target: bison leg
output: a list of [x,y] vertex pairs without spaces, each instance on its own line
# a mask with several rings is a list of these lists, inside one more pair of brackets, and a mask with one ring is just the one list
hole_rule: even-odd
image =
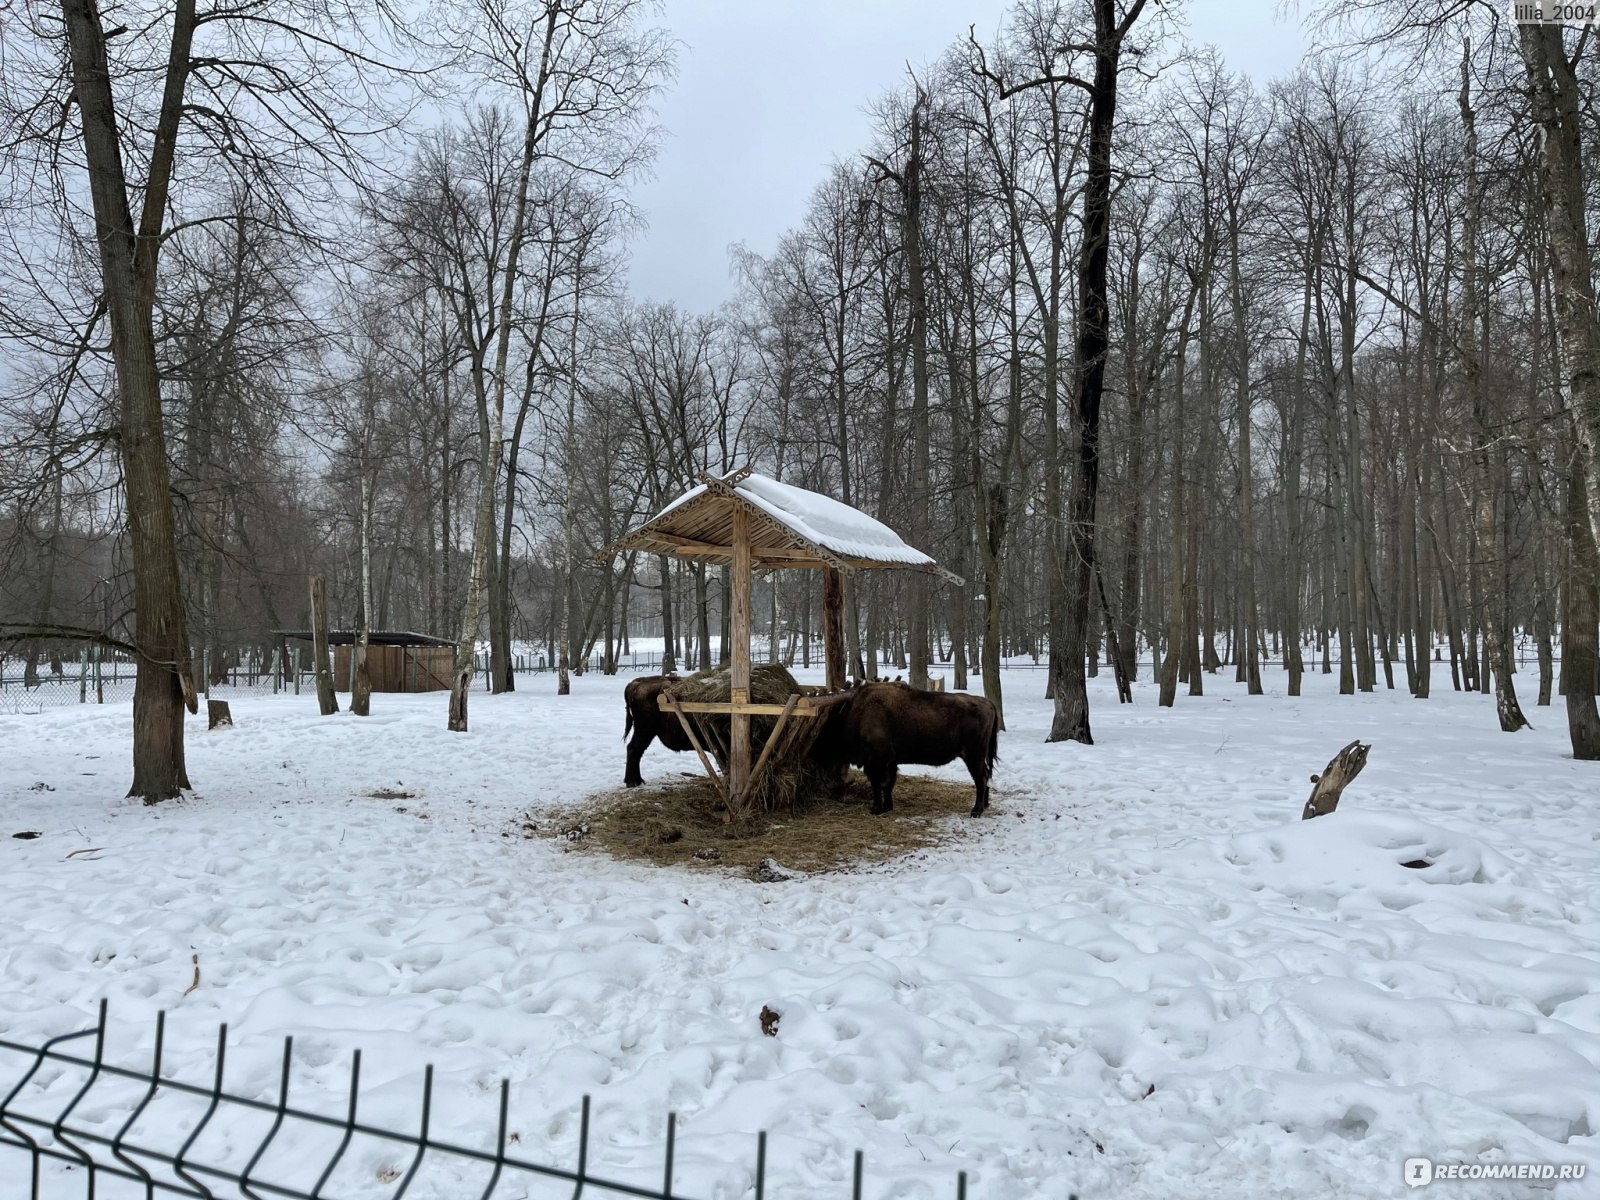
[[624,786],[630,788],[642,785],[643,781],[640,766],[643,754],[654,737],[638,727],[627,745],[627,762],[625,772]]
[[989,772],[983,758],[963,758],[975,785],[975,804],[970,815],[976,817],[983,815],[989,804]]
[[893,790],[897,777],[897,766],[893,763],[878,762],[868,765],[867,772],[873,795],[872,815],[881,815],[890,812],[893,807]]

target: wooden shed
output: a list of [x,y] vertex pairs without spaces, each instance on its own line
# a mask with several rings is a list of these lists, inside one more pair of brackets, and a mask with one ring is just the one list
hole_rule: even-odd
[[[407,631],[370,631],[368,639],[368,668],[373,691],[394,693],[438,691],[450,689],[456,644],[449,639]],[[351,690],[353,679],[353,648],[357,633],[351,630],[329,630],[328,641],[333,651],[333,674],[336,691],[347,692]],[[279,631],[288,639],[312,641],[311,630]]]
[[[823,573],[824,631],[827,693],[846,688],[842,576],[865,569],[901,569],[928,572],[960,586],[962,580],[904,541],[889,526],[833,498],[761,475],[747,465],[721,476],[710,474],[642,525],[596,554],[603,559],[629,549],[730,566],[730,694],[729,702],[677,702],[669,688],[660,696],[662,709],[676,714],[733,816],[745,809],[753,788],[780,744],[788,751],[797,741],[779,737],[790,720],[810,721],[820,714],[827,697],[793,696],[782,706],[750,702],[751,578],[753,569],[820,569]],[[692,717],[725,714],[730,720],[727,770],[720,777],[702,748]],[[776,716],[777,721],[752,766],[751,715]]]

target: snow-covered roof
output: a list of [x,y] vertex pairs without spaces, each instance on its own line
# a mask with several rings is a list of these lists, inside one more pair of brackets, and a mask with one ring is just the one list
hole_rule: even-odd
[[602,553],[625,549],[640,549],[712,560],[726,560],[731,541],[731,512],[740,501],[751,511],[754,560],[770,566],[827,564],[847,569],[898,567],[936,572],[954,579],[927,554],[907,544],[893,529],[863,512],[826,495],[776,480],[745,468],[720,477],[711,476],[664,507],[660,513]]

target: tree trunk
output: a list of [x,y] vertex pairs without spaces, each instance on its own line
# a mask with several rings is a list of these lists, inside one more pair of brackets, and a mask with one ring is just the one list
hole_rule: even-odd
[[[529,100],[524,140],[519,164],[513,212],[497,314],[497,344],[492,386],[493,395],[487,411],[488,436],[480,469],[480,483],[475,515],[472,549],[454,665],[447,728],[452,732],[468,731],[468,699],[473,673],[487,562],[492,550],[495,499],[504,441],[504,418],[510,343],[513,331],[512,312],[518,274],[518,262],[525,240],[531,176],[541,131],[542,95],[546,77],[541,75]],[[544,36],[548,48],[559,13],[559,7],[550,7]]]
[[1121,22],[1117,22],[1114,0],[1094,0],[1095,40],[1093,85],[1090,92],[1088,154],[1083,193],[1083,238],[1080,252],[1074,443],[1077,452],[1064,569],[1057,572],[1058,582],[1070,581],[1063,612],[1061,646],[1052,646],[1053,673],[1057,686],[1049,741],[1072,740],[1092,745],[1085,667],[1090,594],[1095,567],[1101,409],[1109,334],[1107,290],[1113,166],[1112,139],[1117,98],[1119,62],[1123,39],[1143,8],[1144,0],[1130,4]]
[[1550,607],[1551,593],[1547,580],[1542,554],[1536,559],[1534,581],[1535,592],[1534,633],[1536,642],[1539,672],[1539,683],[1536,706],[1550,706],[1552,698],[1553,660],[1553,648]]
[[[919,87],[911,118],[910,152],[903,173],[903,242],[906,253],[909,288],[913,390],[911,417],[911,517],[913,542],[926,552],[931,524],[928,340],[928,320],[921,226],[922,188],[922,112],[927,98]],[[928,689],[930,590],[933,576],[913,571],[906,580],[909,593],[909,682],[914,689]]]
[[1564,32],[1559,26],[1525,23],[1515,27],[1529,84],[1533,118],[1540,131],[1540,170],[1554,287],[1561,390],[1569,402],[1585,485],[1591,540],[1600,541],[1600,313],[1597,309],[1592,257],[1587,229],[1587,196],[1583,168],[1582,123],[1579,110],[1581,89],[1565,49]]
[[823,608],[826,669],[826,685],[830,692],[842,690],[846,686],[845,667],[845,651],[843,627],[843,578],[837,570],[826,566],[823,570]]
[[339,712],[331,664],[329,660],[328,623],[325,578],[319,574],[310,577],[310,605],[313,641],[313,663],[320,713],[324,716]]
[[1306,405],[1305,400],[1305,371],[1309,345],[1311,312],[1313,300],[1313,277],[1308,267],[1302,298],[1302,312],[1296,356],[1296,371],[1287,402],[1290,407],[1282,437],[1285,442],[1284,518],[1286,533],[1286,558],[1284,588],[1284,664],[1287,674],[1287,694],[1293,698],[1301,695],[1304,667],[1302,652],[1303,618],[1301,603],[1304,558],[1303,554],[1304,520],[1301,496]]
[[710,629],[709,620],[709,596],[706,565],[702,562],[696,562],[691,565],[694,583],[696,615],[696,632],[698,644],[699,670],[706,671],[712,669],[712,661],[709,640]]
[[[570,357],[563,448],[564,497],[562,527],[562,586],[558,680],[558,695],[569,695],[571,690],[570,671],[570,652],[572,617],[575,600],[574,553],[574,524],[576,460],[576,415],[578,392],[579,319],[581,308],[582,254],[580,249],[575,269],[574,304],[570,344]],[[607,653],[609,658],[610,640],[608,628]]]
[[1497,474],[1488,448],[1492,437],[1481,355],[1488,345],[1487,316],[1480,313],[1478,286],[1478,225],[1481,207],[1476,116],[1470,97],[1470,39],[1464,38],[1459,103],[1465,135],[1466,200],[1463,213],[1462,238],[1463,279],[1460,348],[1464,384],[1473,414],[1473,441],[1476,470],[1476,518],[1484,585],[1484,657],[1492,674],[1500,729],[1513,733],[1529,725],[1516,698],[1511,662],[1509,599],[1498,521]]
[[129,544],[134,578],[134,640],[139,649],[133,708],[133,779],[128,794],[154,804],[190,787],[184,758],[183,709],[199,710],[190,664],[153,328],[158,258],[195,27],[195,0],[177,0],[160,108],[143,182],[143,206],[138,228],[134,226],[101,18],[94,0],[61,0],[96,228],[103,297],[110,322]]
[[1187,408],[1184,398],[1188,350],[1191,338],[1191,325],[1198,289],[1191,288],[1185,302],[1174,361],[1171,392],[1174,429],[1172,434],[1171,518],[1165,649],[1158,676],[1158,707],[1173,707],[1184,661],[1185,623],[1188,607],[1185,541],[1187,525],[1185,472],[1184,467],[1186,442],[1184,419]]
[[[364,419],[362,435],[360,517],[361,614],[352,651],[351,713],[358,716],[370,715],[371,680],[368,659],[372,605],[371,533],[373,483],[367,461],[367,447],[372,433],[369,423]],[[369,393],[371,384],[368,380],[365,386]],[[319,702],[321,697],[321,684],[319,680]],[[324,638],[326,616],[324,611]]]
[[1600,664],[1600,651],[1597,647],[1597,623],[1600,619],[1600,559],[1588,521],[1591,508],[1586,492],[1588,482],[1576,453],[1569,474],[1566,522],[1570,552],[1565,587],[1565,618],[1562,629],[1563,647],[1562,675],[1570,739],[1575,760],[1600,760],[1600,710],[1596,703],[1596,677]]
[[1240,218],[1235,205],[1230,204],[1231,213],[1229,225],[1231,248],[1230,290],[1235,331],[1239,496],[1240,512],[1238,545],[1241,557],[1240,589],[1241,617],[1239,624],[1238,666],[1249,695],[1261,695],[1263,691],[1256,647],[1259,607],[1256,592],[1254,505],[1254,472],[1252,460],[1252,404],[1250,391],[1248,317],[1240,259]]
[[531,408],[539,356],[536,351],[530,354],[516,416],[510,436],[505,445],[505,482],[497,531],[499,544],[494,554],[495,564],[490,583],[490,694],[503,694],[515,690],[514,657],[512,651],[512,597],[515,578],[512,542],[514,531],[519,457],[527,418]]
[[673,674],[678,666],[675,654],[675,632],[669,560],[664,554],[658,557],[660,589],[661,593],[661,612],[663,647],[661,670],[663,674]]

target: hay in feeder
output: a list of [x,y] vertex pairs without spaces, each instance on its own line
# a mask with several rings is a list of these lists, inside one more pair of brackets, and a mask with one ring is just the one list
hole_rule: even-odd
[[[780,741],[752,793],[753,807],[791,811],[836,792],[839,776],[813,762],[808,754],[827,715],[812,717],[791,717],[779,734]],[[784,705],[790,696],[816,690],[802,687],[780,663],[751,664],[749,696],[753,703]],[[727,703],[731,696],[731,668],[725,666],[716,670],[699,672],[672,685],[669,691],[676,700],[694,703]],[[724,774],[728,770],[731,720],[727,713],[687,713],[706,751],[714,756]],[[774,733],[778,717],[754,714],[750,719],[753,763]]]
[[[750,668],[750,698],[755,703],[782,703],[792,694],[800,693],[805,690],[781,663],[753,663]],[[692,702],[727,702],[731,695],[731,667],[726,665],[715,669],[698,672],[680,680],[672,689],[679,699]]]

